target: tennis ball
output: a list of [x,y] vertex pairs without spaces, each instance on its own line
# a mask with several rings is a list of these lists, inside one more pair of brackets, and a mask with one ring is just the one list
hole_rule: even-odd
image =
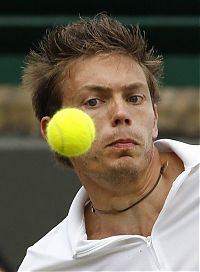
[[49,145],[52,150],[61,155],[68,157],[72,157],[79,156],[87,152],[90,148],[95,138],[95,126],[93,121],[90,116],[81,110],[76,108],[65,108],[56,112],[53,116],[48,123],[47,128],[47,140]]

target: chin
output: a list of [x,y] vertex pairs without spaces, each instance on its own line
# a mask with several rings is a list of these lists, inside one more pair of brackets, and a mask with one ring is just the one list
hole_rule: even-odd
[[137,175],[139,171],[139,167],[138,162],[136,165],[136,161],[132,157],[128,156],[123,156],[117,159],[112,161],[113,162],[109,165],[109,169],[111,173],[112,171],[115,175],[120,176],[120,175],[127,176],[133,175],[133,176]]
[[95,180],[100,180],[105,183],[113,184],[115,186],[121,184],[124,186],[125,183],[128,183],[138,177],[139,172],[141,171],[141,167],[142,163],[139,160],[127,155],[125,156],[126,155],[116,158],[112,158],[112,159],[108,157],[106,159],[102,160],[100,164],[93,163],[89,170],[88,168],[87,175],[91,178]]

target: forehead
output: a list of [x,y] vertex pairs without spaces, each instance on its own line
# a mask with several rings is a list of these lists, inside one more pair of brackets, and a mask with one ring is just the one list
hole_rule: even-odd
[[141,83],[146,86],[147,86],[146,78],[143,70],[141,66],[131,57],[120,54],[107,55],[107,54],[98,55],[89,57],[81,58],[75,61],[70,67],[64,83],[64,90],[70,89],[74,91],[77,90],[85,85],[91,84],[92,85],[99,85],[104,87],[115,88],[119,88],[126,85],[136,83]]

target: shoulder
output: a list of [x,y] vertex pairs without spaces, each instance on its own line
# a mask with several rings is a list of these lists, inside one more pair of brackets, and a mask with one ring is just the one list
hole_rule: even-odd
[[[68,244],[67,233],[66,229],[67,225],[68,217],[67,217],[49,232],[32,246],[28,247],[27,253],[20,267],[19,266],[19,271],[27,271],[41,269],[45,267],[51,266],[52,262],[56,264],[58,260],[65,259],[70,248]],[[68,253],[69,257],[72,254]]]
[[64,220],[57,225],[44,236],[33,245],[32,248],[34,247],[35,249],[37,248],[42,250],[47,248],[53,242],[55,238],[59,238],[59,237],[63,231],[64,228],[67,223],[68,218],[67,216]]
[[159,152],[174,152],[182,161],[186,170],[186,168],[191,168],[194,166],[198,165],[200,162],[200,145],[194,145],[178,141],[169,139],[161,139],[154,142],[155,146],[158,148]]
[[47,268],[53,267],[67,261],[71,261],[73,258],[74,247],[76,244],[77,239],[79,239],[80,233],[85,233],[84,223],[83,216],[84,216],[83,209],[85,201],[88,197],[84,188],[82,187],[78,192],[73,201],[69,210],[68,216],[60,223],[49,232],[42,238],[32,246],[28,248],[27,253],[18,271],[47,271]]

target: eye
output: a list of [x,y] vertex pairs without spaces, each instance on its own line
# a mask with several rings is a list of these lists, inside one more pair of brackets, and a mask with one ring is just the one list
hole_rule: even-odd
[[138,95],[133,95],[135,96],[132,96],[128,98],[128,102],[130,102],[134,104],[139,104],[143,101],[143,97]]
[[90,100],[86,101],[86,105],[92,107],[96,106],[98,104],[99,100],[96,98],[91,98],[93,99],[88,99]]

